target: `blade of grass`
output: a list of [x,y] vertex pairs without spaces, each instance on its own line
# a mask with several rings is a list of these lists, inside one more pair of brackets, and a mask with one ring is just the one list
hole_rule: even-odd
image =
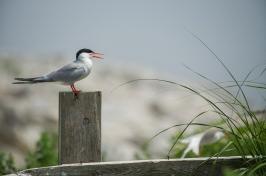
[[197,40],[201,42],[202,45],[203,43],[203,47],[204,46],[214,55],[217,60],[224,68],[233,80],[234,80],[242,94],[245,100],[245,102],[249,110],[250,110],[250,107],[246,97],[241,87],[238,83],[236,79],[232,73],[224,63],[221,58],[217,56],[219,55],[215,55],[217,54],[211,49],[209,47],[206,43],[195,34],[188,30],[186,31],[188,32],[197,39]]

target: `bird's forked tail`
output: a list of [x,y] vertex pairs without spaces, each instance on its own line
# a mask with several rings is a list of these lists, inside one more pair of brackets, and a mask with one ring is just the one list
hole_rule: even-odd
[[54,81],[50,79],[45,76],[41,76],[41,77],[25,78],[15,78],[13,79],[18,81],[16,82],[11,83],[13,84],[30,84],[39,83],[48,82],[52,82]]

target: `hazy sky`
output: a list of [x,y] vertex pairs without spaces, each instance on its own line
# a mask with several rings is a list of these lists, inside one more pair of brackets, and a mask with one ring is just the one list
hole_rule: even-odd
[[0,0],[0,53],[42,54],[62,53],[69,57],[74,55],[77,49],[85,47],[104,53],[106,58],[105,63],[131,63],[135,65],[140,65],[177,75],[186,75],[182,63],[186,64],[198,71],[216,80],[225,80],[229,79],[222,67],[218,64],[208,50],[203,46],[184,29],[187,28],[207,43],[224,61],[240,80],[254,65],[266,63],[266,0],[261,0],[137,0],[86,0],[82,1],[48,0],[43,1],[37,0]]

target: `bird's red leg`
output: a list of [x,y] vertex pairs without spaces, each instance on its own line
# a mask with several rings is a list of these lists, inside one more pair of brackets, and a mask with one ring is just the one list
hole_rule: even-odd
[[73,85],[70,85],[72,91],[75,95],[75,87],[74,89]]
[[76,93],[79,93],[81,91],[77,89],[76,88],[74,84],[73,83],[73,87]]
[[71,84],[70,86],[73,93],[74,93],[75,97],[77,97],[79,92],[81,92],[75,88],[74,84]]
[[76,90],[74,83],[72,86],[74,90],[75,95],[79,95],[77,94],[81,91],[77,89]]

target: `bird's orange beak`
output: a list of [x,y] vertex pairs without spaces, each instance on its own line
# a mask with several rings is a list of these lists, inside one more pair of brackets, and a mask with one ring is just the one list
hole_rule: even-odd
[[94,57],[92,58],[103,59],[103,56],[104,54],[93,52],[89,54],[91,55],[90,56]]

